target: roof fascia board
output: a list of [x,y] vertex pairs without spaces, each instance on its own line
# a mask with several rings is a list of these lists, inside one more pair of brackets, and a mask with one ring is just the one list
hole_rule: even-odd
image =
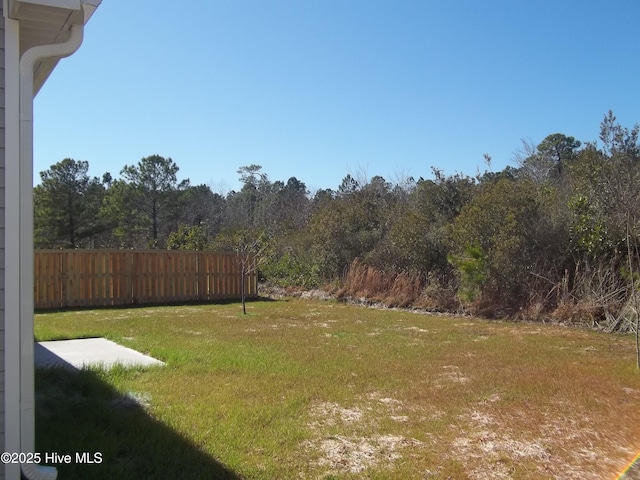
[[9,6],[8,13],[11,18],[17,18],[21,4],[28,3],[34,5],[61,8],[71,10],[80,10],[82,7],[82,0],[8,0]]
[[84,11],[84,24],[86,24],[101,3],[102,0],[82,0],[82,7]]

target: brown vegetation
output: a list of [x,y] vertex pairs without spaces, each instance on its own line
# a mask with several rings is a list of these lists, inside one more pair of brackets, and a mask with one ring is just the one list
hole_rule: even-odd
[[335,293],[338,298],[349,297],[371,302],[377,302],[390,307],[414,307],[436,312],[455,312],[459,309],[460,303],[456,297],[456,290],[451,280],[445,277],[437,278],[433,275],[427,275],[416,272],[386,272],[367,265],[356,259],[347,269],[340,287]]

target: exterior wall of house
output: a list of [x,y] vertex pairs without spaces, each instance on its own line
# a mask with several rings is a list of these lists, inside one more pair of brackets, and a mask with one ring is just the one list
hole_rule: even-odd
[[[5,82],[4,29],[4,16],[2,10],[3,6],[0,1],[0,452],[5,452],[5,397],[4,332],[5,318],[4,314],[5,302],[5,190]],[[5,479],[4,468],[0,468],[0,479]]]
[[[5,452],[5,377],[4,344],[5,318],[4,314],[5,298],[5,220],[5,84],[4,23],[3,6],[0,1],[0,452]],[[5,479],[5,471],[4,466],[0,466],[0,480]]]

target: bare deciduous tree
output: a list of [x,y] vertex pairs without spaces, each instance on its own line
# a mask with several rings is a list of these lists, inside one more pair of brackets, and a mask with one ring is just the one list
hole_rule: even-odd
[[243,314],[246,315],[246,306],[247,280],[250,274],[256,274],[260,266],[264,261],[266,257],[265,255],[268,244],[263,235],[257,235],[252,231],[244,229],[236,233],[233,238],[233,249],[235,265],[240,274],[241,280],[241,297]]

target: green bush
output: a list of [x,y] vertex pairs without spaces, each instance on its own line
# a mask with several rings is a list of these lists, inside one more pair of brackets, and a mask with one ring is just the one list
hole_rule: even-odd
[[460,276],[460,282],[459,295],[462,300],[471,302],[476,299],[477,295],[481,293],[483,285],[487,277],[487,265],[486,256],[481,247],[477,246],[467,246],[462,255],[449,254],[448,261],[456,268]]
[[314,288],[321,284],[320,267],[317,263],[310,259],[300,257],[288,252],[280,256],[267,259],[261,267],[261,276],[267,281],[283,287],[291,287]]

